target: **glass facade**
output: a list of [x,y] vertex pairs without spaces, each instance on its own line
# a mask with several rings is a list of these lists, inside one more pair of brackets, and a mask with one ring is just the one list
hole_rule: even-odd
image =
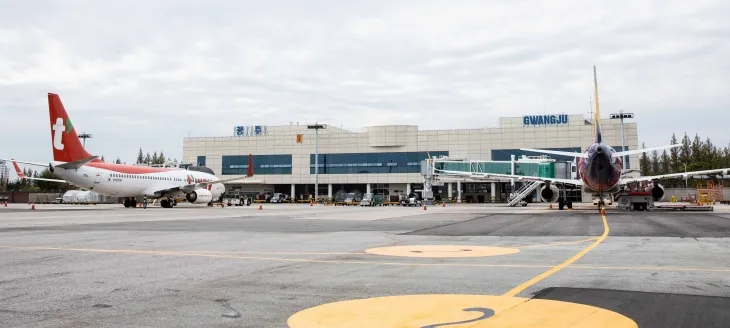
[[206,156],[197,156],[197,165],[195,166],[206,166]]
[[[539,156],[546,155],[553,159],[557,161],[573,161],[574,158],[568,156],[564,156],[549,154],[527,151],[523,151],[519,149],[492,149],[491,152],[491,159],[494,161],[511,161],[511,155],[515,155],[516,160],[517,159],[524,155],[527,156]],[[543,148],[546,150],[551,150],[569,152],[581,153],[584,151],[579,147],[569,147],[565,148]]]
[[[519,149],[493,149],[491,152],[492,160],[497,161],[510,161],[511,157],[510,155],[515,154],[516,159],[524,155],[527,156],[537,156],[546,155],[557,161],[574,161],[572,157],[549,154],[540,153],[527,151],[523,151]],[[546,150],[551,150],[573,152],[583,153],[585,150],[578,147],[569,147],[567,148],[543,148]],[[624,151],[624,147],[620,146],[611,146],[617,152]],[[626,156],[626,163],[624,163],[624,168],[630,167],[630,161],[629,156]],[[627,151],[630,147],[625,147]]]
[[[327,154],[319,154],[318,162],[319,166],[318,171],[319,174],[357,174],[380,173],[420,173],[420,161],[427,159],[429,154],[431,157],[442,156],[448,156],[448,151],[435,151],[431,152],[393,152],[371,153],[349,153]],[[310,154],[310,174],[314,174],[315,160],[315,154]]]
[[[253,167],[254,175],[273,175],[292,174],[292,155],[252,155]],[[222,156],[222,175],[246,175],[248,171],[248,155],[235,155],[233,156]]]

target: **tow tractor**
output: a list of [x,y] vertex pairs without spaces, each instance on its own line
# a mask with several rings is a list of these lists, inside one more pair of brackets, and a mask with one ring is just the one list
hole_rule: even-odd
[[401,205],[404,206],[421,206],[423,202],[421,196],[418,192],[412,192],[412,193],[407,196],[408,197],[403,197],[401,200]]

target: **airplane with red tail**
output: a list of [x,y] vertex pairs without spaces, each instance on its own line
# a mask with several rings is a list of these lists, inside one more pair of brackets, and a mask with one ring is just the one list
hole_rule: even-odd
[[[193,204],[211,204],[226,192],[224,183],[238,181],[249,183],[261,182],[249,180],[253,175],[252,155],[249,156],[247,177],[220,179],[212,173],[175,168],[167,168],[108,163],[101,161],[97,156],[93,156],[85,150],[58,94],[48,93],[50,121],[51,142],[53,150],[53,161],[49,163],[36,163],[11,159],[20,178],[25,179],[68,183],[83,189],[93,191],[105,196],[124,197],[124,207],[135,207],[142,197],[160,199],[160,205],[165,208],[170,208],[176,205],[175,199],[182,198]],[[46,167],[64,180],[24,177],[17,163]]]

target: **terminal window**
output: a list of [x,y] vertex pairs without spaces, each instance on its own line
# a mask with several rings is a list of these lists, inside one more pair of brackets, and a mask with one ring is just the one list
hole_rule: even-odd
[[[573,161],[574,159],[570,157],[557,155],[540,153],[527,151],[523,151],[519,149],[494,149],[491,151],[492,161],[511,161],[511,155],[515,155],[516,160],[522,156],[540,156],[544,155],[557,161]],[[581,153],[586,150],[579,147],[570,147],[568,148],[542,148],[540,149],[572,152]],[[624,147],[621,146],[611,146],[616,152],[623,151]],[[624,168],[630,168],[630,163],[629,156],[626,156],[626,163],[624,163]],[[625,147],[627,151],[630,147]]]
[[197,156],[197,166],[206,166],[206,156]]
[[[380,173],[420,173],[420,162],[428,158],[429,153],[431,157],[442,156],[448,156],[448,151],[435,151],[431,152],[394,152],[372,153],[348,153],[326,154],[319,154],[318,163],[318,174],[357,174]],[[315,154],[310,154],[310,174],[315,174]]]
[[[254,175],[277,175],[292,174],[292,155],[252,155],[253,169]],[[222,175],[246,175],[248,171],[248,155],[233,155],[229,156],[222,156]]]

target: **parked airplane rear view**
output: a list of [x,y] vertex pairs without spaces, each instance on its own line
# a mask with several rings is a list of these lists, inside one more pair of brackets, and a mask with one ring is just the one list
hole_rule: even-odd
[[632,178],[621,178],[624,172],[623,167],[622,156],[637,154],[682,146],[678,144],[617,152],[607,144],[603,143],[600,121],[600,112],[598,96],[598,86],[596,70],[593,66],[594,80],[595,113],[593,122],[594,134],[594,142],[582,153],[574,153],[562,151],[525,148],[520,150],[577,158],[580,179],[561,179],[503,174],[481,173],[474,174],[455,171],[439,170],[439,172],[452,175],[470,175],[470,177],[492,177],[544,182],[539,194],[542,199],[549,202],[557,201],[559,189],[550,183],[556,183],[581,186],[584,191],[592,194],[599,199],[598,204],[600,208],[604,206],[604,195],[617,193],[621,187],[633,182],[648,181],[654,182],[651,192],[654,199],[659,202],[664,196],[664,188],[657,181],[661,179],[676,177],[685,177],[693,175],[719,173],[726,174],[730,172],[730,168],[678,173]]
[[184,198],[190,203],[211,205],[212,201],[218,199],[225,191],[224,183],[243,180],[248,183],[261,182],[249,180],[253,175],[253,163],[251,154],[249,156],[247,177],[220,179],[210,173],[174,168],[163,168],[121,164],[105,163],[85,150],[58,95],[49,92],[48,97],[50,124],[51,144],[53,151],[53,161],[47,164],[23,161],[10,160],[15,164],[16,172],[20,172],[17,163],[47,167],[64,180],[59,180],[24,177],[19,173],[20,178],[69,183],[86,190],[92,190],[103,195],[125,198],[124,207],[136,207],[139,198],[146,196],[150,198],[161,198],[160,205],[166,208],[174,206],[176,198]]

